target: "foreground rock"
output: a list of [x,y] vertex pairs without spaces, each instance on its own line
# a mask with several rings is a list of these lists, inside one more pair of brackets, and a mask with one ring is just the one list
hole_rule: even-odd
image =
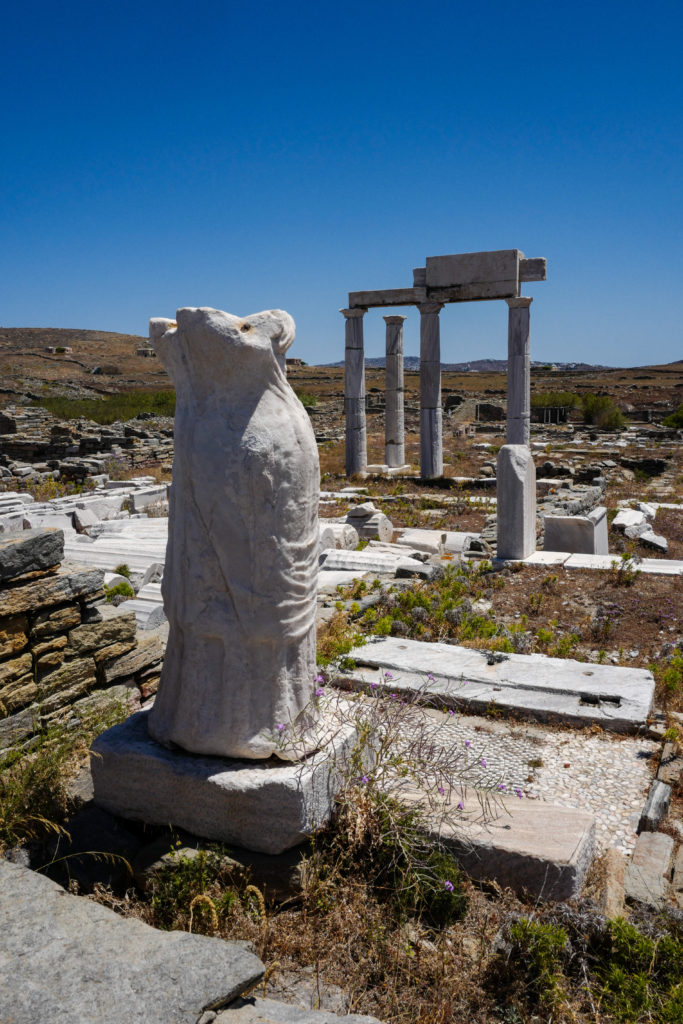
[[194,1024],[204,1011],[224,1007],[263,977],[264,967],[245,942],[230,942],[186,933],[158,931],[137,920],[125,919],[103,906],[69,894],[49,879],[14,864],[0,861],[0,973],[5,980],[0,989],[0,1020],[22,1024],[163,1024]]

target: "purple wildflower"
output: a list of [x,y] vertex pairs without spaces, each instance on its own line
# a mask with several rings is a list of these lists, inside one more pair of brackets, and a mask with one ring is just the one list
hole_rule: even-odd
[[323,687],[318,687],[315,692],[315,697],[320,697],[324,695],[325,691]]
[[487,763],[485,759],[485,758],[482,757],[480,760],[481,765],[486,768],[487,767]]
[[446,880],[444,883],[444,888],[449,892],[453,892],[454,888],[453,884],[450,880]]
[[363,784],[367,784],[369,780],[368,776],[364,775],[362,776],[361,777],[360,782]]
[[286,727],[284,723],[279,723],[277,726],[277,731],[281,733],[282,732],[284,731]]
[[384,674],[385,679],[389,679],[390,680],[394,678],[393,674],[389,671],[385,671]]
[[523,798],[523,794],[521,790],[519,788],[515,787],[515,792],[518,797],[518,798],[522,799]]
[[501,783],[499,783],[497,788],[502,791],[505,791],[507,787],[506,786],[505,784]]
[[471,746],[471,741],[467,740],[465,742],[465,747],[468,748]]
[[443,786],[439,786],[438,788],[438,792],[443,796],[445,794],[445,790]]
[[464,810],[464,805],[462,801],[459,801],[457,805],[457,809],[462,810]]

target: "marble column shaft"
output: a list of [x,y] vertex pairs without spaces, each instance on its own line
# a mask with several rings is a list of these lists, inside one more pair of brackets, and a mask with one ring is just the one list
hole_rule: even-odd
[[404,351],[403,324],[406,318],[402,315],[383,316],[386,324],[385,399],[385,461],[387,466],[391,468],[403,466],[405,462],[404,395]]
[[367,452],[365,394],[363,316],[368,311],[364,308],[340,309],[345,319],[345,398],[344,402],[345,418],[346,476],[366,472],[367,462]]
[[443,307],[443,303],[430,302],[419,304],[420,318],[420,430],[421,476],[425,478],[435,478],[443,475],[441,383],[440,329],[439,314]]
[[509,308],[508,319],[507,405],[507,444],[529,445],[530,439],[530,306],[532,300],[529,296],[506,299]]

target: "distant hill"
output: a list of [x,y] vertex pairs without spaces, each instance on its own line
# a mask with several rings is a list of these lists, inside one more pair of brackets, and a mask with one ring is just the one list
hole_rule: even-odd
[[[441,369],[445,372],[507,372],[507,360],[499,359],[480,359],[467,362],[453,363],[441,363]],[[612,369],[601,364],[548,362],[540,361],[532,361],[530,366],[538,368],[556,367],[558,371],[589,371],[607,369]],[[404,369],[408,371],[418,371],[420,367],[420,358],[415,356],[405,356],[404,361]],[[380,357],[365,358],[365,366],[380,369],[385,367],[385,357]],[[331,367],[343,367],[345,361],[341,360],[336,362],[323,365]]]
[[139,336],[92,330],[59,328],[22,328],[0,327],[0,350],[19,350],[44,349],[47,345],[72,347],[84,344],[103,344],[111,346],[130,345],[137,347],[143,342],[147,340]]

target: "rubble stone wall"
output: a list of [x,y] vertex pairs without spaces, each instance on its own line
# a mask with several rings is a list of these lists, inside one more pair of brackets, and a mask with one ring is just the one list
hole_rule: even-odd
[[0,540],[0,752],[21,744],[50,724],[75,718],[114,699],[126,701],[134,708],[156,691],[164,648],[156,634],[137,639],[135,614],[106,605],[102,570],[87,567],[63,566],[64,536],[60,529],[27,530]]

